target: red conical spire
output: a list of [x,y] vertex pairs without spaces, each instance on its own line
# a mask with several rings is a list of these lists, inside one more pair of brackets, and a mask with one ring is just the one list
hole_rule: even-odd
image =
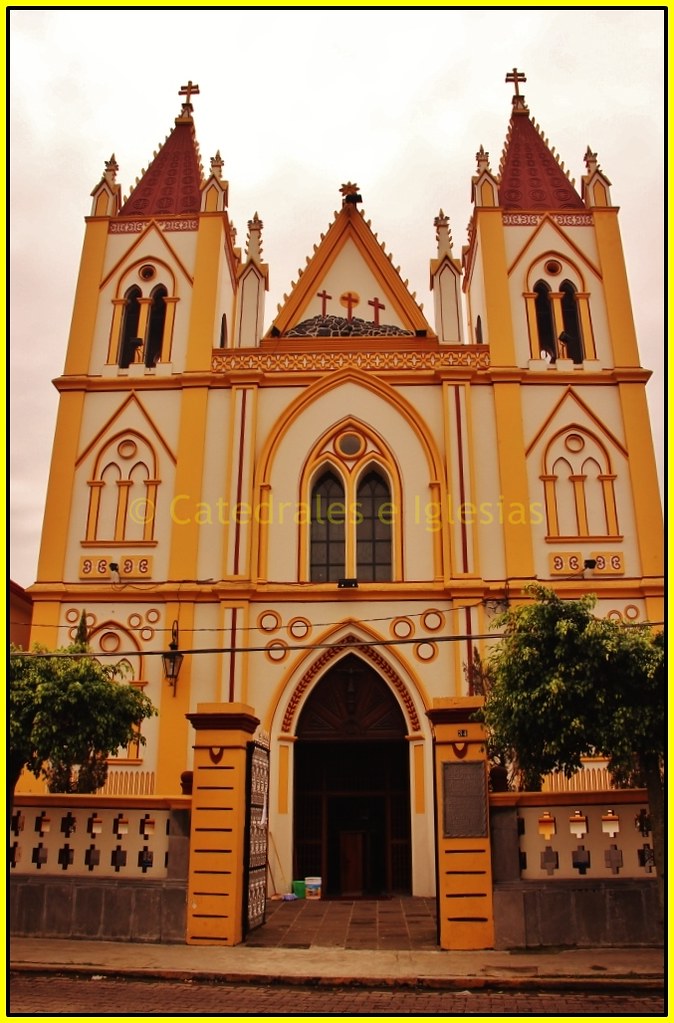
[[503,209],[538,210],[584,209],[584,205],[559,161],[538,129],[530,118],[528,109],[518,87],[527,78],[514,68],[506,77],[506,81],[515,83],[515,93],[511,118],[500,170],[499,203]]
[[188,87],[183,87],[179,95],[187,95],[187,101],[183,103],[180,117],[176,118],[175,127],[121,208],[120,215],[139,217],[197,214],[201,207],[201,191],[202,174],[192,115],[191,95],[198,92],[198,88],[190,82]]

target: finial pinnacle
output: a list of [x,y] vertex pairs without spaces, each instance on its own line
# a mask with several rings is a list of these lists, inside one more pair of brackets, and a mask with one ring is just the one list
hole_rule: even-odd
[[347,204],[356,206],[360,202],[362,202],[362,196],[359,194],[358,185],[350,182],[341,185],[340,192],[343,197],[343,205]]
[[514,83],[515,93],[512,100],[513,110],[520,112],[527,112],[527,108],[524,95],[519,93],[519,84],[527,81],[526,76],[523,72],[521,72],[516,68],[506,74],[505,83]]
[[186,101],[182,104],[181,117],[182,118],[190,119],[193,111],[193,107],[190,101],[192,95],[197,95],[200,93],[199,86],[194,84],[189,80],[187,84],[181,87],[178,94],[180,96],[186,96]]

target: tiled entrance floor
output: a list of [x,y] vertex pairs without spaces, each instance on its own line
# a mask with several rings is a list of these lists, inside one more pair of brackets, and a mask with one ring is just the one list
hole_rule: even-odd
[[388,899],[338,900],[314,900],[298,899],[294,901],[271,900],[267,904],[266,923],[249,933],[246,944],[252,947],[310,948],[314,946],[353,949],[408,950],[437,950],[436,903],[435,898],[405,897],[393,897]]

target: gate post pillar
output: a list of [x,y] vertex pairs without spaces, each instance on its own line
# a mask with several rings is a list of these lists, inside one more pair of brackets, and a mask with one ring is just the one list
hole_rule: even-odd
[[492,880],[487,773],[486,733],[483,725],[473,718],[484,702],[482,697],[437,698],[427,713],[434,730],[434,777],[437,877],[438,938],[441,949],[462,950],[493,948],[494,943]]
[[244,858],[246,815],[246,763],[247,745],[260,722],[251,706],[239,703],[198,704],[196,713],[186,715],[196,732],[193,780],[187,910],[187,944],[234,945],[243,941],[243,889],[245,870]]

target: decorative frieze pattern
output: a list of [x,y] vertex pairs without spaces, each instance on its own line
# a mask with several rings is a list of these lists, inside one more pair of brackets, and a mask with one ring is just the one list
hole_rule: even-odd
[[[109,223],[108,234],[127,234],[140,233],[153,221],[149,220],[114,220]],[[198,219],[194,218],[187,219],[155,220],[153,219],[159,229],[164,232],[175,232],[196,231],[198,228]]]
[[[593,218],[591,213],[558,213],[556,214],[545,214],[547,216],[560,226],[571,227],[583,227],[592,226]],[[504,213],[502,218],[503,226],[537,226],[543,218],[544,214],[527,213]]]
[[395,371],[435,371],[456,368],[483,370],[490,368],[488,349],[478,351],[471,347],[456,346],[451,348],[434,351],[348,351],[285,352],[281,351],[269,352],[257,349],[219,351],[212,356],[212,370],[217,373],[248,371],[268,373],[312,372],[330,372],[350,368],[376,372]]

